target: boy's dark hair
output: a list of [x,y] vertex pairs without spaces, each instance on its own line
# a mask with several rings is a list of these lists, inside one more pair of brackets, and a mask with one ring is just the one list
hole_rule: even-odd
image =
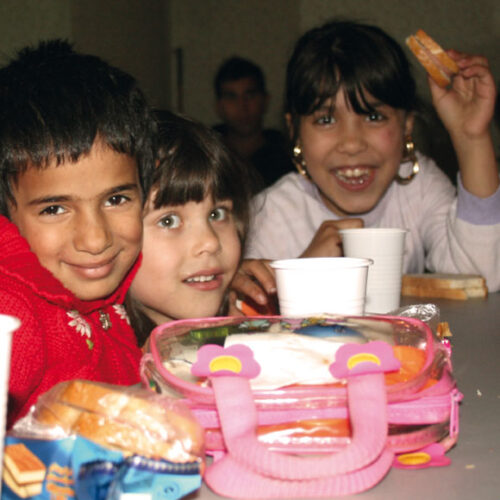
[[295,142],[297,136],[300,116],[310,115],[321,107],[327,100],[336,95],[339,89],[343,88],[347,98],[354,111],[361,114],[370,113],[374,110],[367,101],[367,92],[377,100],[394,108],[415,111],[418,106],[415,82],[411,73],[410,63],[400,45],[380,28],[347,20],[330,22],[306,32],[297,42],[287,67],[285,111],[291,114]]
[[[252,176],[252,172],[225,146],[216,132],[200,123],[167,111],[162,110],[156,112],[159,125],[159,163],[153,172],[151,190],[154,194],[153,205],[155,209],[169,205],[183,205],[189,202],[201,202],[210,194],[215,202],[229,200],[233,202],[232,212],[243,250],[249,223],[250,200],[256,180]],[[142,311],[139,304],[129,294],[127,300],[127,309],[131,318],[131,322],[140,344],[143,343],[155,325]]]
[[224,61],[217,71],[214,81],[214,88],[217,99],[222,98],[222,85],[227,82],[239,80],[243,78],[253,78],[257,86],[257,90],[263,94],[266,94],[266,86],[264,74],[259,66],[248,60],[240,57],[235,56]]
[[0,213],[8,215],[8,201],[15,204],[11,189],[12,182],[16,182],[19,174],[32,167],[43,169],[55,161],[58,165],[67,162],[75,162],[90,151],[97,137],[115,151],[129,155],[136,159],[142,188],[146,194],[154,165],[156,125],[154,117],[135,81],[130,75],[108,64],[96,56],[77,54],[68,42],[61,40],[50,40],[21,50],[13,60],[0,70]]

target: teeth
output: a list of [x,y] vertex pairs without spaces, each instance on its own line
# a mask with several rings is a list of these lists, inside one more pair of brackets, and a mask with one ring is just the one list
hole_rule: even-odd
[[364,177],[369,174],[369,168],[354,167],[356,168],[344,168],[340,170],[335,171],[335,175],[339,178],[345,182],[350,182],[356,184],[361,184],[365,181]]
[[204,276],[198,276],[190,278],[189,278],[185,281],[189,283],[196,282],[204,282],[213,281],[211,280],[215,279],[215,275],[208,275]]

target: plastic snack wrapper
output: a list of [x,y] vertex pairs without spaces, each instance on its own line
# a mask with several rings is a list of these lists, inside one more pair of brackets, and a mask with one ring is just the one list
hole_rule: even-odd
[[139,386],[125,387],[82,380],[73,380],[58,384],[41,396],[27,415],[16,423],[6,438],[3,471],[2,499],[35,498],[39,499],[66,498],[113,500],[132,494],[153,500],[179,499],[200,487],[205,455],[203,431],[189,410],[181,401],[157,394]]
[[[432,303],[427,303],[425,304],[418,304],[408,305],[400,308],[394,312],[394,315],[411,318],[416,318],[426,323],[439,339],[446,342],[448,337],[452,337],[448,322],[444,321],[440,321],[440,311],[437,305]],[[451,345],[447,342],[446,344],[451,350]]]

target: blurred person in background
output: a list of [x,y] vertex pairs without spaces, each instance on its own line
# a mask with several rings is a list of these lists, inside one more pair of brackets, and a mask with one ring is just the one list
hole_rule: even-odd
[[214,87],[216,99],[216,111],[222,122],[214,127],[221,136],[226,145],[242,159],[254,166],[262,180],[262,187],[267,187],[294,168],[287,145],[287,141],[282,133],[274,129],[263,129],[264,116],[268,108],[269,98],[266,88],[265,78],[261,68],[249,60],[238,57],[231,57],[223,62],[216,74],[214,82]]

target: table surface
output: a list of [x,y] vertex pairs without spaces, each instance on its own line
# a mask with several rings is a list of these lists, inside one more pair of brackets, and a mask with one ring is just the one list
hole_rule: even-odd
[[[401,470],[392,468],[384,479],[377,486],[361,494],[342,497],[347,499],[378,500],[400,499],[411,500],[423,499],[456,500],[467,499],[500,500],[500,293],[495,293],[484,299],[473,299],[465,301],[457,301],[436,299],[428,300],[439,306],[441,321],[449,322],[452,338],[454,372],[459,390],[463,393],[464,398],[460,406],[460,432],[457,445],[447,453],[452,461],[450,466],[416,470]],[[200,490],[189,496],[189,500],[214,500],[221,499],[204,484]],[[425,303],[425,299],[405,297],[402,304]]]

